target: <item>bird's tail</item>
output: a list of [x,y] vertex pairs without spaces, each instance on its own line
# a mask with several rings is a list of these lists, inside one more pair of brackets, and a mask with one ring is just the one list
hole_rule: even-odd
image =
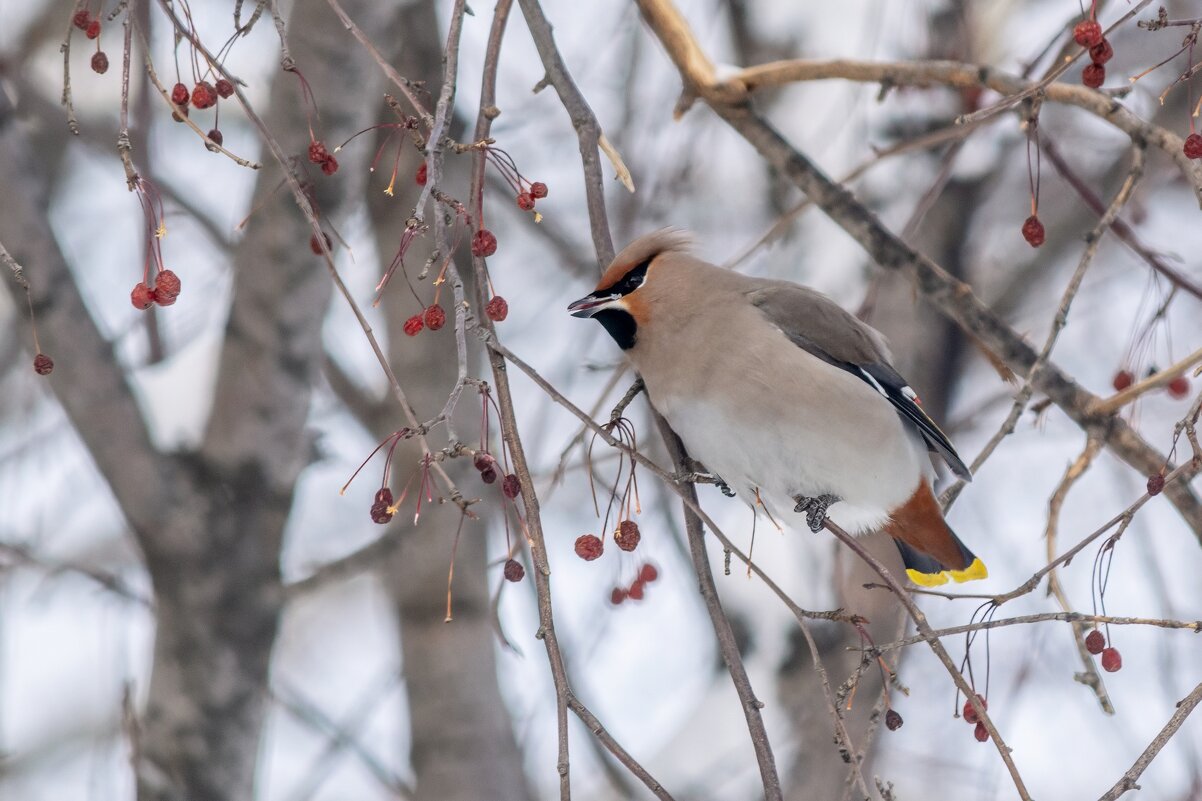
[[908,577],[917,584],[928,587],[944,584],[950,579],[960,582],[987,578],[988,573],[984,564],[959,538],[944,521],[940,507],[928,483],[924,480],[909,500],[891,513],[891,518],[885,529],[894,539],[900,552]]

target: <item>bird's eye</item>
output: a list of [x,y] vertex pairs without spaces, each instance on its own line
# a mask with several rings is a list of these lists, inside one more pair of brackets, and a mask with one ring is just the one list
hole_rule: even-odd
[[638,288],[644,281],[644,276],[640,274],[628,276],[627,281],[628,291],[632,291]]

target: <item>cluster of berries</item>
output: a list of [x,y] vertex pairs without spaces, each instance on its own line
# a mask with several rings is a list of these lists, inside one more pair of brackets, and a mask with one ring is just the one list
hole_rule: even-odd
[[403,326],[404,333],[408,336],[415,336],[425,328],[435,332],[445,326],[446,314],[441,306],[436,303],[430,305],[420,313],[414,315],[407,319]]
[[[977,741],[984,742],[989,739],[989,733],[984,723],[979,717],[970,700],[966,700],[962,712],[962,716],[966,723],[974,726],[974,736]],[[983,710],[988,710],[988,704],[984,696],[977,694],[977,700]]]
[[[219,99],[227,99],[233,95],[235,90],[233,84],[225,78],[220,78],[214,84],[206,80],[198,81],[190,91],[183,82],[177,82],[173,87],[170,94],[171,101],[176,107],[172,117],[180,123],[189,113],[189,105],[198,110],[204,110],[216,106]],[[207,133],[207,137],[215,144],[219,146],[223,145],[223,135],[219,129],[215,127]]]
[[1096,656],[1101,655],[1101,664],[1104,670],[1111,673],[1119,671],[1122,666],[1122,660],[1120,652],[1112,646],[1107,647],[1106,639],[1099,629],[1094,629],[1085,637],[1085,647],[1089,653]]
[[[1188,397],[1190,390],[1189,378],[1184,375],[1180,375],[1173,378],[1166,386],[1166,391],[1171,399],[1180,400]],[[1115,390],[1121,392],[1134,384],[1134,375],[1130,370],[1122,369],[1116,373],[1112,381],[1112,385]],[[1147,374],[1152,375],[1159,371],[1152,367]]]
[[91,60],[91,68],[98,74],[105,74],[109,67],[109,61],[107,55],[100,49],[99,42],[102,26],[100,19],[92,17],[86,6],[77,10],[72,17],[72,24],[77,28],[85,32],[86,39],[97,41],[97,50]]
[[136,309],[144,310],[156,303],[161,306],[169,306],[175,303],[180,293],[181,285],[180,278],[171,270],[165,269],[158,272],[154,287],[149,286],[144,282],[137,283],[131,292],[131,303]]
[[[615,541],[621,550],[629,552],[635,550],[641,540],[641,535],[638,524],[632,520],[627,519],[620,522],[613,535]],[[575,552],[578,556],[586,561],[592,561],[600,557],[604,550],[604,541],[594,534],[584,534],[577,538],[574,546]]]
[[1076,43],[1082,47],[1088,49],[1091,62],[1082,72],[1082,82],[1085,86],[1096,89],[1105,82],[1105,64],[1113,58],[1114,50],[1104,35],[1102,27],[1096,20],[1096,2],[1091,7],[1090,17],[1077,23],[1073,30],[1073,36]]
[[611,592],[610,600],[612,604],[619,605],[628,600],[639,601],[644,598],[646,586],[658,579],[659,575],[658,569],[651,563],[644,563],[640,568],[636,577],[629,587],[615,587]]
[[309,161],[319,165],[324,175],[332,175],[337,171],[339,166],[335,157],[329,153],[325,145],[322,141],[315,139],[311,139],[308,149],[308,157]]
[[[481,480],[486,484],[492,484],[496,482],[499,476],[499,462],[488,452],[482,450],[476,452],[473,458],[473,464],[480,474]],[[521,482],[516,474],[511,473],[505,475],[502,481],[501,488],[504,495],[511,500],[515,499],[521,493]]]

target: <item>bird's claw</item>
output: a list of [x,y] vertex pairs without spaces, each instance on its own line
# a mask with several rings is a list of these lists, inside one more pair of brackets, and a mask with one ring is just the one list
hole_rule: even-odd
[[726,497],[734,497],[736,493],[729,486],[722,478],[712,473],[692,471],[685,471],[683,472],[677,472],[672,475],[673,480],[679,484],[687,483],[706,484],[714,484]]
[[804,512],[806,516],[806,522],[811,531],[816,533],[822,529],[826,519],[829,507],[842,499],[837,496],[830,494],[823,494],[812,498],[808,498],[801,496],[794,496],[794,500],[797,502],[794,511],[799,513]]

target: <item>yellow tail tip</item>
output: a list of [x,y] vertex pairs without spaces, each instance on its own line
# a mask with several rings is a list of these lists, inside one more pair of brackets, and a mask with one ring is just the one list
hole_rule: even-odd
[[917,570],[907,567],[906,572],[911,581],[919,586],[928,587],[933,587],[942,585],[948,582],[948,578],[944,572],[934,573],[923,573]]
[[965,569],[960,571],[955,570],[949,571],[951,578],[958,583],[969,581],[984,579],[988,577],[988,572],[986,567],[980,558],[975,558],[973,562]]
[[914,584],[924,587],[936,587],[947,583],[950,579],[958,583],[988,578],[988,571],[984,564],[979,558],[975,558],[971,564],[963,570],[950,570],[933,573],[924,573],[911,568],[906,569],[907,576]]

